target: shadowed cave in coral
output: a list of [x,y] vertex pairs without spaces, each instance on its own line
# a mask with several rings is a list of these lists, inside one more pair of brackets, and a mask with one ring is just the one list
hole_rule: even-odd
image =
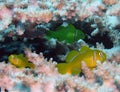
[[[56,56],[59,55],[65,55],[67,51],[65,47],[64,49],[62,44],[55,45],[57,46],[54,48],[50,48],[49,45],[46,44],[47,40],[43,38],[33,38],[34,39],[27,38],[27,40],[25,41],[23,41],[25,35],[26,37],[30,34],[26,34],[22,37],[18,37],[17,40],[13,41],[12,37],[6,37],[4,42],[0,42],[0,48],[1,52],[0,55],[0,60],[3,61],[7,61],[7,58],[9,55],[14,53],[15,54],[24,53],[24,48],[26,48],[26,47],[31,49],[32,51],[36,51],[36,53],[38,53],[42,52],[47,59],[48,57],[48,59],[52,57],[53,59],[54,60],[59,62],[60,61],[58,57]],[[105,48],[109,49],[113,47],[113,44],[108,35],[107,32],[103,34],[98,33],[97,35],[89,37],[93,29],[93,28],[90,27],[89,23],[83,22],[77,21],[79,22],[75,22],[74,25],[76,28],[80,29],[84,32],[86,36],[84,40],[89,46],[96,46],[96,42],[103,43],[103,44],[105,47]],[[56,27],[54,22],[53,25],[54,23],[54,27],[49,29],[54,29],[62,23],[62,22],[63,21],[56,23]],[[32,36],[34,37],[34,35]]]

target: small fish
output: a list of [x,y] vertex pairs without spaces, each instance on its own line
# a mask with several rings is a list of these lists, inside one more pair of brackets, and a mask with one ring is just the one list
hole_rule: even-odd
[[66,57],[65,61],[67,62],[65,63],[60,63],[55,66],[58,68],[58,72],[62,74],[67,74],[65,73],[72,74],[79,74],[81,71],[81,62],[84,61],[89,68],[92,69],[96,67],[96,61],[98,60],[102,62],[103,63],[106,59],[106,54],[103,52],[99,50],[90,49],[90,48],[86,46],[82,46],[84,47],[81,47],[80,51],[74,50],[70,51]]
[[70,43],[70,44],[80,39],[84,39],[85,38],[85,34],[80,30],[76,29],[73,25],[69,24],[69,25],[65,27],[63,26],[58,27],[55,31],[47,31],[46,34],[46,38],[49,39],[54,38],[58,40],[59,41],[65,41],[66,43]]
[[29,62],[27,58],[22,55],[24,54],[15,55],[17,54],[13,54],[9,56],[8,59],[10,63],[19,68],[28,68],[26,67],[34,69],[35,67],[35,65],[33,63]]

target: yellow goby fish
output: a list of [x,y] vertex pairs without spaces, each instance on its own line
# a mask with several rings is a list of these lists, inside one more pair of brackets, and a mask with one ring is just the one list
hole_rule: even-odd
[[58,68],[58,72],[62,74],[67,74],[65,73],[72,74],[79,74],[81,71],[81,62],[84,61],[89,68],[92,69],[96,67],[96,61],[98,60],[102,62],[103,63],[106,59],[106,54],[100,50],[90,49],[90,48],[86,46],[82,46],[84,47],[81,47],[80,51],[73,50],[69,52],[65,60],[67,62],[65,63],[60,63],[55,66]]
[[19,68],[28,68],[26,67],[31,68],[33,68],[31,69],[35,68],[35,65],[33,63],[29,62],[27,58],[22,55],[24,54],[20,54],[18,55],[13,54],[9,56],[8,59],[10,63]]

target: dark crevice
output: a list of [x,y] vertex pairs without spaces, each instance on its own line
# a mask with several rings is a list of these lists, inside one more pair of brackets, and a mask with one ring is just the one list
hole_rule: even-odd
[[46,41],[48,40],[44,39],[37,38],[33,39],[28,39],[27,41],[23,41],[23,39],[21,38],[19,38],[15,41],[12,40],[12,38],[6,38],[4,42],[0,42],[0,52],[1,50],[0,55],[0,61],[6,61],[7,63],[7,59],[9,55],[14,54],[20,54],[24,53],[24,50],[26,47],[32,49],[30,50],[34,51],[39,54],[41,52],[43,53],[44,57],[49,59],[52,58],[53,58],[54,61],[59,61],[59,57],[58,59],[57,55],[65,54],[66,53],[66,49],[63,47],[66,47],[60,44],[57,44],[56,48],[50,48],[49,45],[46,45]]
[[[56,56],[61,55],[65,55],[67,51],[66,52],[66,48],[70,48],[68,46],[63,44],[58,44],[57,42],[57,46],[54,48],[50,48],[49,45],[46,44],[47,40],[42,38],[42,36],[37,38],[34,38],[33,36],[34,34],[25,33],[26,36],[25,37],[29,36],[27,41],[23,41],[24,37],[20,37],[15,41],[13,41],[11,37],[6,37],[4,42],[0,42],[0,61],[7,61],[8,56],[11,54],[17,54],[24,53],[24,48],[31,48],[32,51],[36,51],[36,53],[38,53],[42,52],[46,59],[47,57],[48,59],[52,57],[53,59],[54,60],[59,62],[59,58]],[[113,47],[113,43],[110,39],[109,34],[107,32],[103,34],[99,33],[98,34],[94,36],[90,36],[91,32],[95,29],[91,28],[91,27],[89,23],[85,22],[78,21],[73,24],[76,28],[82,30],[85,34],[86,36],[84,40],[89,46],[96,46],[96,42],[103,43],[103,44],[105,47],[105,48],[109,49]],[[64,21],[60,21],[57,23],[53,21],[52,25],[51,30],[56,28],[62,24],[63,22]],[[30,37],[31,37],[32,35],[33,39],[29,38]],[[35,37],[37,37],[36,35],[39,33],[36,33]]]
[[100,43],[104,43],[103,44],[107,50],[108,49],[109,49],[113,47],[113,43],[110,38],[109,35],[109,33],[108,32],[102,33],[98,33],[97,35],[93,36],[91,36],[92,31],[93,33],[94,28],[93,28],[89,25],[91,24],[87,22],[83,22],[79,21],[75,23],[74,26],[78,29],[82,30],[85,34],[86,36],[84,40],[87,44],[88,43],[89,46],[96,46],[96,42]]
[[107,50],[108,49],[109,49],[113,47],[113,43],[110,38],[107,32],[101,35],[100,33],[96,35],[91,37],[92,38],[87,38],[87,37],[83,40],[90,45],[96,46],[96,42],[100,43],[104,43],[103,44]]

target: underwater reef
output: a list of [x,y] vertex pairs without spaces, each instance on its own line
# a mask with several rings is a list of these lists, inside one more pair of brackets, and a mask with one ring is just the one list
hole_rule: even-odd
[[0,0],[0,92],[120,92],[120,0]]

